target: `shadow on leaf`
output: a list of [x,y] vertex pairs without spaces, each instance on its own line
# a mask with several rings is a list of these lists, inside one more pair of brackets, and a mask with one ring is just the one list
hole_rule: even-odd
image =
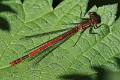
[[108,72],[105,68],[101,67],[97,67],[95,66],[91,68],[93,68],[93,71],[94,69],[97,73],[96,80],[105,80]]
[[115,58],[116,62],[118,67],[120,68],[120,58],[116,57]]
[[108,73],[107,74],[108,71],[101,67],[95,67],[95,66],[91,68],[95,71],[96,71],[96,75],[95,79],[93,79],[92,75],[93,77],[93,74],[88,75],[84,75],[82,74],[83,75],[79,74],[70,74],[61,76],[58,78],[62,78],[66,80],[102,80],[106,80],[106,77]]
[[7,31],[10,31],[10,27],[8,22],[6,21],[7,20],[1,17],[0,18],[0,29]]
[[[10,6],[3,4],[2,3],[3,0],[1,0],[0,3],[0,12],[9,12],[17,14],[17,12],[10,7]],[[8,22],[5,18],[1,17],[0,18],[0,28],[1,30],[10,31],[10,27]]]
[[18,13],[14,10],[9,6],[4,4],[0,4],[0,12],[7,12],[16,13]]
[[85,75],[73,74],[67,74],[69,75],[64,75],[59,77],[62,78],[66,80],[92,80],[90,76],[89,75]]

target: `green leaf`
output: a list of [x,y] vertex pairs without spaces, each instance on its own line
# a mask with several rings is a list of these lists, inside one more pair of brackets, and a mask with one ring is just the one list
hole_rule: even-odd
[[[17,13],[17,15],[13,13],[9,13],[3,12],[5,13],[0,13],[0,17],[3,17],[7,19],[9,23],[11,28],[10,32],[0,30],[0,46],[1,44],[0,51],[0,76],[1,74],[0,80],[8,79],[11,80],[20,80],[18,79],[26,80],[30,79],[31,80],[54,80],[61,79],[58,77],[68,74],[85,74],[83,75],[91,74],[94,76],[96,72],[90,67],[95,66],[104,66],[108,68],[113,71],[118,70],[117,66],[113,64],[118,64],[112,59],[115,57],[120,53],[119,50],[120,44],[119,27],[120,19],[119,19],[115,22],[114,22],[116,17],[115,15],[117,11],[117,4],[110,5],[106,5],[98,8],[95,5],[90,11],[96,12],[100,15],[101,19],[101,24],[103,24],[101,27],[93,31],[98,33],[101,35],[92,35],[88,34],[88,30],[87,29],[75,47],[73,47],[73,46],[79,35],[79,31],[76,36],[75,34],[69,39],[58,47],[53,51],[46,57],[41,61],[40,61],[38,65],[34,67],[30,65],[35,61],[30,61],[26,60],[17,65],[13,67],[9,66],[9,62],[10,62],[27,54],[28,53],[24,53],[24,52],[49,40],[59,35],[60,34],[56,34],[40,38],[36,38],[25,41],[19,40],[22,36],[33,35],[35,34],[47,32],[70,27],[71,26],[64,25],[63,27],[62,23],[70,23],[79,22],[79,18],[84,17],[83,15],[87,12],[86,11],[88,0],[65,0],[61,3],[53,10],[52,5],[52,0],[25,0],[23,4],[18,0],[14,1],[10,0],[11,1],[3,1],[3,5],[4,4],[11,6]],[[74,27],[73,24],[72,27]],[[86,16],[87,18],[87,13]],[[75,20],[77,19],[78,21]]]

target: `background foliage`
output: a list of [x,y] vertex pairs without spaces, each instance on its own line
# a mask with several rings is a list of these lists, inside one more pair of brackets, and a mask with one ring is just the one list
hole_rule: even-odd
[[[117,20],[115,21],[116,17],[117,9],[118,4],[106,5],[101,6],[97,8],[95,5],[89,10],[88,10],[87,6],[90,2],[88,4],[88,0],[75,0],[77,1],[69,0],[64,0],[57,6],[53,8],[52,6],[53,1],[51,0],[14,0],[16,1],[10,0],[3,0],[5,1],[1,1],[0,8],[0,43],[1,47],[0,48],[0,80],[28,80],[28,78],[32,80],[56,80],[60,79],[60,80],[64,79],[81,80],[117,80],[117,76],[119,80],[119,75],[120,65],[119,66],[120,61],[119,56],[120,52],[119,47],[120,49],[120,37],[119,33],[120,29],[119,25],[120,21],[119,17],[117,15]],[[79,22],[81,17],[88,17],[86,10],[91,11],[97,12],[100,16],[102,21],[101,24],[105,24],[99,28],[93,31],[100,34],[100,36],[98,35],[92,35],[88,34],[88,30],[87,29],[75,47],[72,47],[76,40],[79,35],[79,31],[76,35],[74,35],[69,39],[54,50],[46,57],[35,66],[33,66],[33,64],[39,57],[30,61],[29,60],[25,60],[25,61],[13,67],[9,66],[9,62],[27,54],[28,53],[23,53],[26,51],[45,42],[46,41],[51,39],[61,34],[62,33],[54,34],[49,36],[38,38],[34,38],[26,41],[18,40],[22,37],[27,35],[31,35],[51,31],[68,28],[70,27],[74,27],[74,25],[61,25],[64,23],[72,23]],[[47,54],[47,51],[43,52]]]

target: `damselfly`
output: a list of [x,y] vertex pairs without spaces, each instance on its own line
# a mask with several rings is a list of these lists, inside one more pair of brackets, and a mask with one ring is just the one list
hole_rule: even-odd
[[44,50],[50,46],[64,39],[70,35],[71,35],[79,31],[80,29],[81,31],[80,35],[75,44],[77,43],[80,38],[80,37],[85,30],[90,27],[89,32],[91,34],[95,34],[97,33],[92,33],[92,29],[94,28],[98,28],[97,24],[101,23],[101,21],[100,17],[97,13],[93,12],[89,12],[89,18],[82,18],[81,22],[76,25],[75,27],[63,34],[55,38],[48,41],[35,49],[26,55],[22,57],[11,62],[10,63],[11,66],[15,65],[24,60],[40,52]]

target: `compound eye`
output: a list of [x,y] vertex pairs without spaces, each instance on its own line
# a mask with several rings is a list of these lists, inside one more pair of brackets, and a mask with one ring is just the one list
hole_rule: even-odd
[[90,19],[93,20],[91,21],[97,23],[95,24],[101,23],[101,19],[99,15],[95,12],[89,12]]

